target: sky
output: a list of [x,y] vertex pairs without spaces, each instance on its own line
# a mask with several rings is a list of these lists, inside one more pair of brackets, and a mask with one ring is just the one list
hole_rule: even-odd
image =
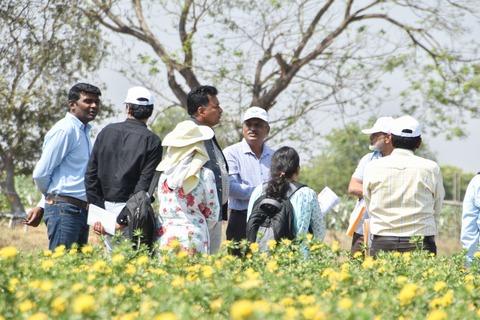
[[[433,136],[427,133],[423,137],[428,144],[431,150],[435,153],[437,160],[440,165],[452,165],[461,168],[465,171],[474,173],[480,171],[480,119],[469,119],[467,123],[466,129],[468,136],[464,138],[456,138],[449,141],[443,136]],[[100,80],[108,86],[103,90],[105,98],[113,104],[118,114],[115,118],[106,120],[106,122],[115,121],[120,121],[125,115],[122,103],[126,95],[128,88],[137,84],[130,81],[121,74],[110,68],[105,67],[99,72]],[[329,126],[334,127],[337,122],[333,119],[323,123],[328,131]],[[104,125],[104,124],[97,124],[97,130]],[[366,153],[368,151],[366,145]]]

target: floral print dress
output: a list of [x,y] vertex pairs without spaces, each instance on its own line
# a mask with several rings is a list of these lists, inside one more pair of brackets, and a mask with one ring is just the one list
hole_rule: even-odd
[[170,246],[173,241],[178,241],[183,249],[191,253],[210,253],[209,224],[218,221],[220,209],[216,188],[214,173],[209,168],[202,168],[199,174],[200,179],[198,184],[192,192],[185,194],[183,188],[172,190],[168,187],[166,177],[163,173],[159,181],[158,197],[160,204],[159,220],[162,226],[158,231],[160,247]]

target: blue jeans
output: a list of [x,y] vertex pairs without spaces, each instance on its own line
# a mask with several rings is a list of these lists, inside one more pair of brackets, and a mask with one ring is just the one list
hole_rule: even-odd
[[58,202],[54,204],[45,204],[44,213],[44,220],[47,226],[47,230],[49,241],[49,249],[54,250],[57,246],[64,245],[68,248],[70,248],[74,242],[81,246],[87,243],[89,228],[87,224],[87,211],[69,203],[62,202]]

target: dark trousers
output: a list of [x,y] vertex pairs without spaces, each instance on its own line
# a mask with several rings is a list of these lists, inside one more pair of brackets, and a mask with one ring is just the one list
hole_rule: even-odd
[[364,253],[364,235],[354,232],[352,239],[352,243],[351,250],[352,255],[358,252]]
[[240,241],[247,238],[246,237],[247,211],[248,210],[237,210],[231,209],[230,214],[228,218],[228,223],[226,231],[226,240]]
[[72,204],[64,202],[56,202],[58,203],[50,204],[46,203],[44,210],[44,220],[47,226],[47,230],[49,241],[49,249],[54,250],[57,246],[64,245],[69,249],[74,242],[81,246],[87,243],[88,239],[89,228],[87,224],[87,209],[82,209]]
[[437,249],[434,236],[424,236],[420,243],[415,243],[411,241],[411,237],[380,236],[374,234],[373,238],[372,243],[370,250],[370,255],[375,256],[381,251],[390,251],[405,252],[417,250],[425,250],[435,254],[437,253]]

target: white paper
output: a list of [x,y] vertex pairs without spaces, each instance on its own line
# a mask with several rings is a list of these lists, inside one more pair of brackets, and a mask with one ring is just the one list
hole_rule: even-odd
[[107,233],[113,235],[115,234],[115,229],[117,217],[119,213],[113,213],[108,211],[93,204],[89,204],[88,213],[87,224],[93,226],[96,222],[100,222]]
[[318,195],[318,200],[321,211],[324,214],[328,213],[331,209],[339,203],[339,198],[329,187],[325,187]]

